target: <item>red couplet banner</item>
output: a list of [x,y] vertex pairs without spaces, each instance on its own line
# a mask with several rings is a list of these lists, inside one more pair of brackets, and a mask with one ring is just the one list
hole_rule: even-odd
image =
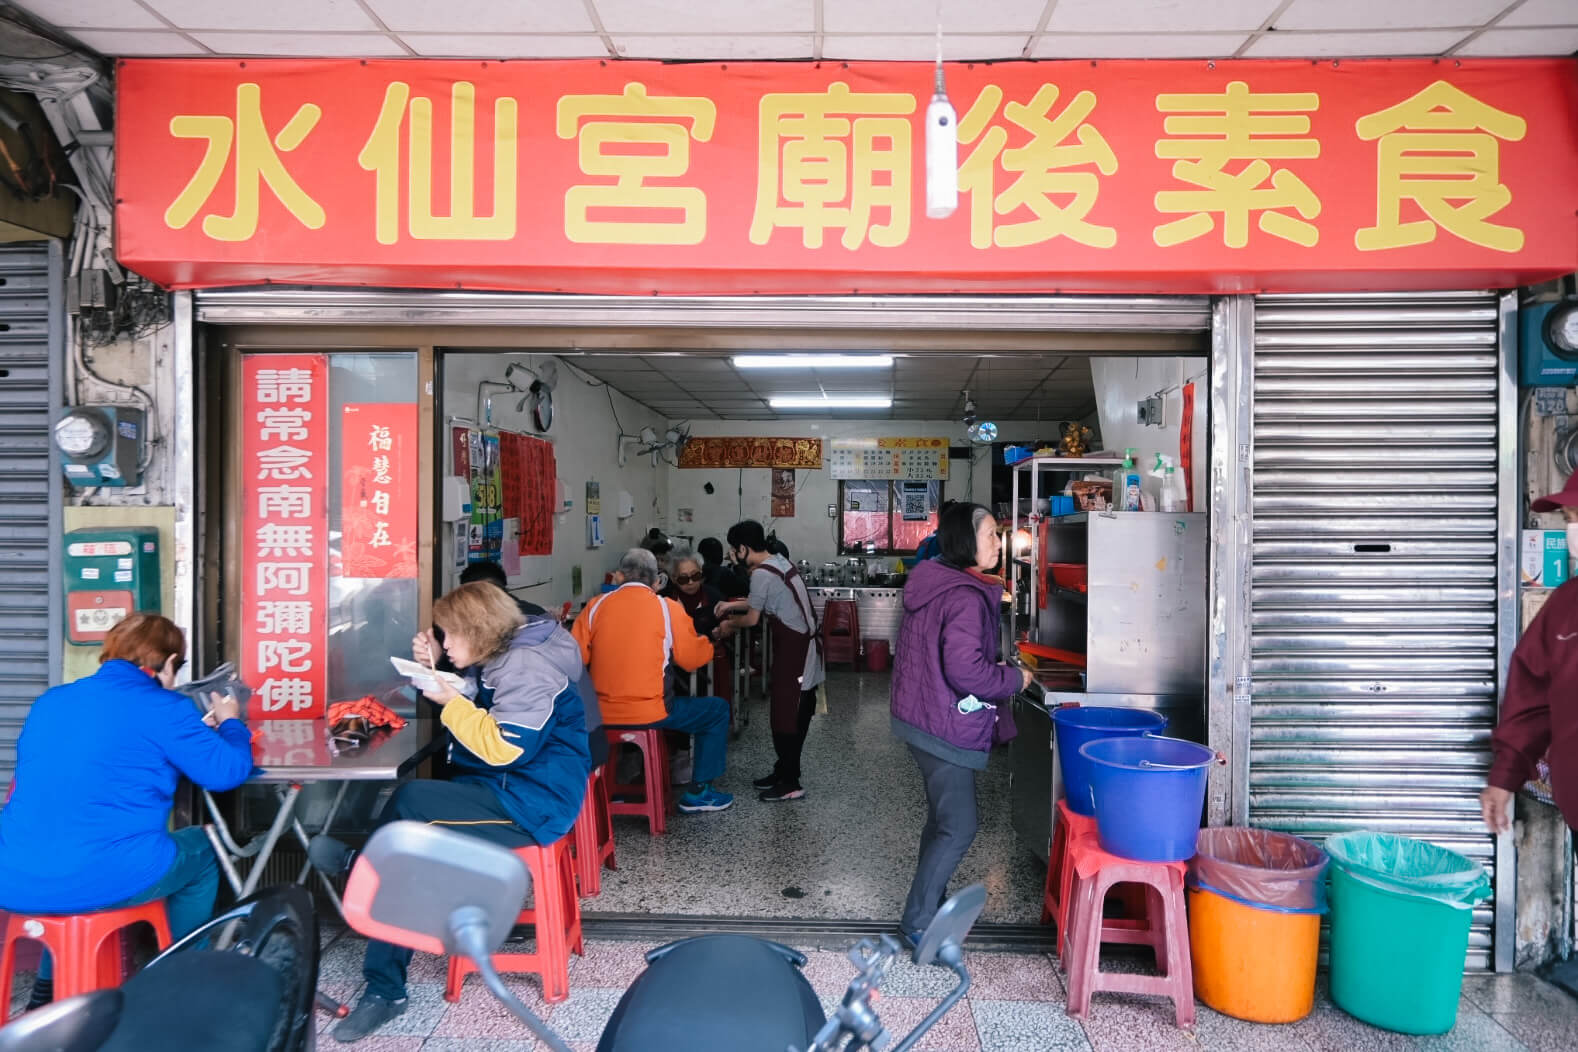
[[241,560],[241,676],[254,690],[249,706],[249,718],[322,717],[326,709],[328,660],[327,606],[329,583],[327,486],[328,472],[328,369],[325,355],[250,355],[243,358],[243,454]]
[[957,110],[959,208],[948,218],[926,218],[924,115],[932,92],[933,68],[919,63],[741,63],[215,60],[122,60],[118,72],[116,245],[121,262],[169,287],[285,282],[619,293],[1050,291],[1208,292],[1503,287],[1547,279],[1578,268],[1578,63],[1570,59],[1486,60],[1014,62],[947,66],[947,90]]
[[418,575],[417,545],[419,480],[416,453],[418,415],[415,403],[346,404],[342,409],[341,452],[342,478],[341,577],[369,579],[414,578]]

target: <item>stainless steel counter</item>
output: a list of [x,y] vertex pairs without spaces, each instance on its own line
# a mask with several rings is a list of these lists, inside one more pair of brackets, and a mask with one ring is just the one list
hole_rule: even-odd
[[809,592],[819,623],[828,599],[852,599],[856,600],[862,637],[868,639],[885,639],[891,648],[896,646],[898,630],[902,615],[902,589],[890,587],[811,587]]

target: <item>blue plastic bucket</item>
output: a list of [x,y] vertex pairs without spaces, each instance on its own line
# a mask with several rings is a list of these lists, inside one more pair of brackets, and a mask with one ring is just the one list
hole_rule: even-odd
[[1082,746],[1080,753],[1090,766],[1090,782],[1100,846],[1111,855],[1142,861],[1184,861],[1195,855],[1209,768],[1215,761],[1215,752],[1205,746],[1178,739],[1148,736],[1097,739]]
[[1167,726],[1167,718],[1149,709],[1093,706],[1071,706],[1054,709],[1051,714],[1056,728],[1056,741],[1062,779],[1068,804],[1075,813],[1086,816],[1093,815],[1090,787],[1090,765],[1082,756],[1080,750],[1088,742],[1104,738],[1136,736],[1159,733]]

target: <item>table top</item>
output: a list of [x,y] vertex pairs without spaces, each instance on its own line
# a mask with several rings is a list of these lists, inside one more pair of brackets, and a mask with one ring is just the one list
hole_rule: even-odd
[[415,760],[419,751],[432,737],[432,720],[412,719],[398,732],[378,732],[362,746],[352,749],[331,747],[327,723],[324,719],[306,720],[279,719],[259,721],[249,725],[255,734],[253,745],[254,763],[259,768],[249,780],[256,783],[339,781],[396,781]]

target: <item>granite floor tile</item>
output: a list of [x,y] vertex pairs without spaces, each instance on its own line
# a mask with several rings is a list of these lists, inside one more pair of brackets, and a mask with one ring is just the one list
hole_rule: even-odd
[[443,989],[442,984],[434,983],[408,984],[408,1006],[405,1012],[391,1020],[378,1030],[378,1036],[402,1037],[411,1036],[424,1038],[431,1035],[449,1007],[442,997]]
[[1463,997],[1474,1002],[1480,1009],[1492,1014],[1510,1013],[1524,1015],[1534,1014],[1553,1019],[1568,1019],[1578,1021],[1578,999],[1532,974],[1515,972],[1514,974],[1465,976],[1462,991]]
[[[355,979],[329,980],[320,979],[318,987],[319,991],[339,1002],[348,1009],[354,1007],[365,985],[359,976]],[[338,1023],[340,1017],[321,1011],[315,1011],[316,1031],[322,1035]]]
[[1051,959],[1044,955],[971,952],[966,956],[971,978],[970,998],[994,1000],[1063,1002],[1065,995],[1064,986]]
[[529,1036],[526,1040],[519,1040],[480,1038],[467,1039],[461,1038],[430,1038],[422,1046],[422,1052],[534,1052],[537,1047],[536,1039]]
[[570,999],[553,1006],[547,1022],[566,1041],[597,1041],[624,992],[622,988],[572,988]]
[[[1447,1034],[1417,1038],[1417,1047],[1426,1052],[1529,1052],[1529,1046],[1513,1034],[1494,1018],[1470,1003],[1464,1001],[1460,1006],[1455,1027]],[[1569,1051],[1578,1047],[1578,1034],[1572,1034],[1560,1047]]]
[[[480,976],[468,976],[458,1003],[448,1004],[447,1010],[432,1031],[432,1036],[447,1038],[533,1040],[528,1029],[484,987]],[[542,1000],[540,988],[533,977],[518,975],[504,975],[503,980],[507,988],[541,1019],[550,1014],[550,1007]]]
[[645,954],[657,945],[652,943],[600,940],[586,942],[584,955],[571,957],[569,971],[572,990],[579,986],[602,987],[627,987],[646,967]]
[[1533,1052],[1571,1052],[1578,1047],[1578,1024],[1568,1015],[1551,1016],[1528,1014],[1496,1013],[1491,1016],[1501,1027]]
[[1369,1025],[1348,1014],[1327,999],[1323,989],[1317,993],[1316,1005],[1310,1016],[1293,1027],[1314,1052],[1396,1052],[1418,1048],[1416,1038],[1383,1030]]
[[[1086,1019],[1079,1023],[1095,1052],[1121,1052],[1132,1049],[1154,1049],[1158,1052],[1184,1052],[1206,1046],[1198,1039],[1195,1028],[1185,1029],[1177,1026],[1173,1003],[1169,1000],[1125,994],[1099,992],[1093,995]],[[1200,1014],[1197,1007],[1196,1028],[1200,1023]]]
[[339,1048],[353,1047],[359,1052],[419,1052],[423,1047],[425,1038],[418,1036],[389,1035],[378,1033],[362,1039],[351,1046],[343,1046],[336,1043],[330,1038],[320,1043],[320,1048],[325,1050]]
[[[970,1002],[967,998],[955,1005],[914,1047],[921,1052],[976,1052],[981,1046]],[[874,1005],[894,1044],[904,1039],[939,1003],[937,999],[922,998],[884,997]]]
[[1032,1049],[1060,1052],[1089,1052],[1091,1045],[1080,1026],[1067,1016],[1060,1005],[1043,1002],[981,1000],[970,1001],[982,1052],[1025,1052]]

